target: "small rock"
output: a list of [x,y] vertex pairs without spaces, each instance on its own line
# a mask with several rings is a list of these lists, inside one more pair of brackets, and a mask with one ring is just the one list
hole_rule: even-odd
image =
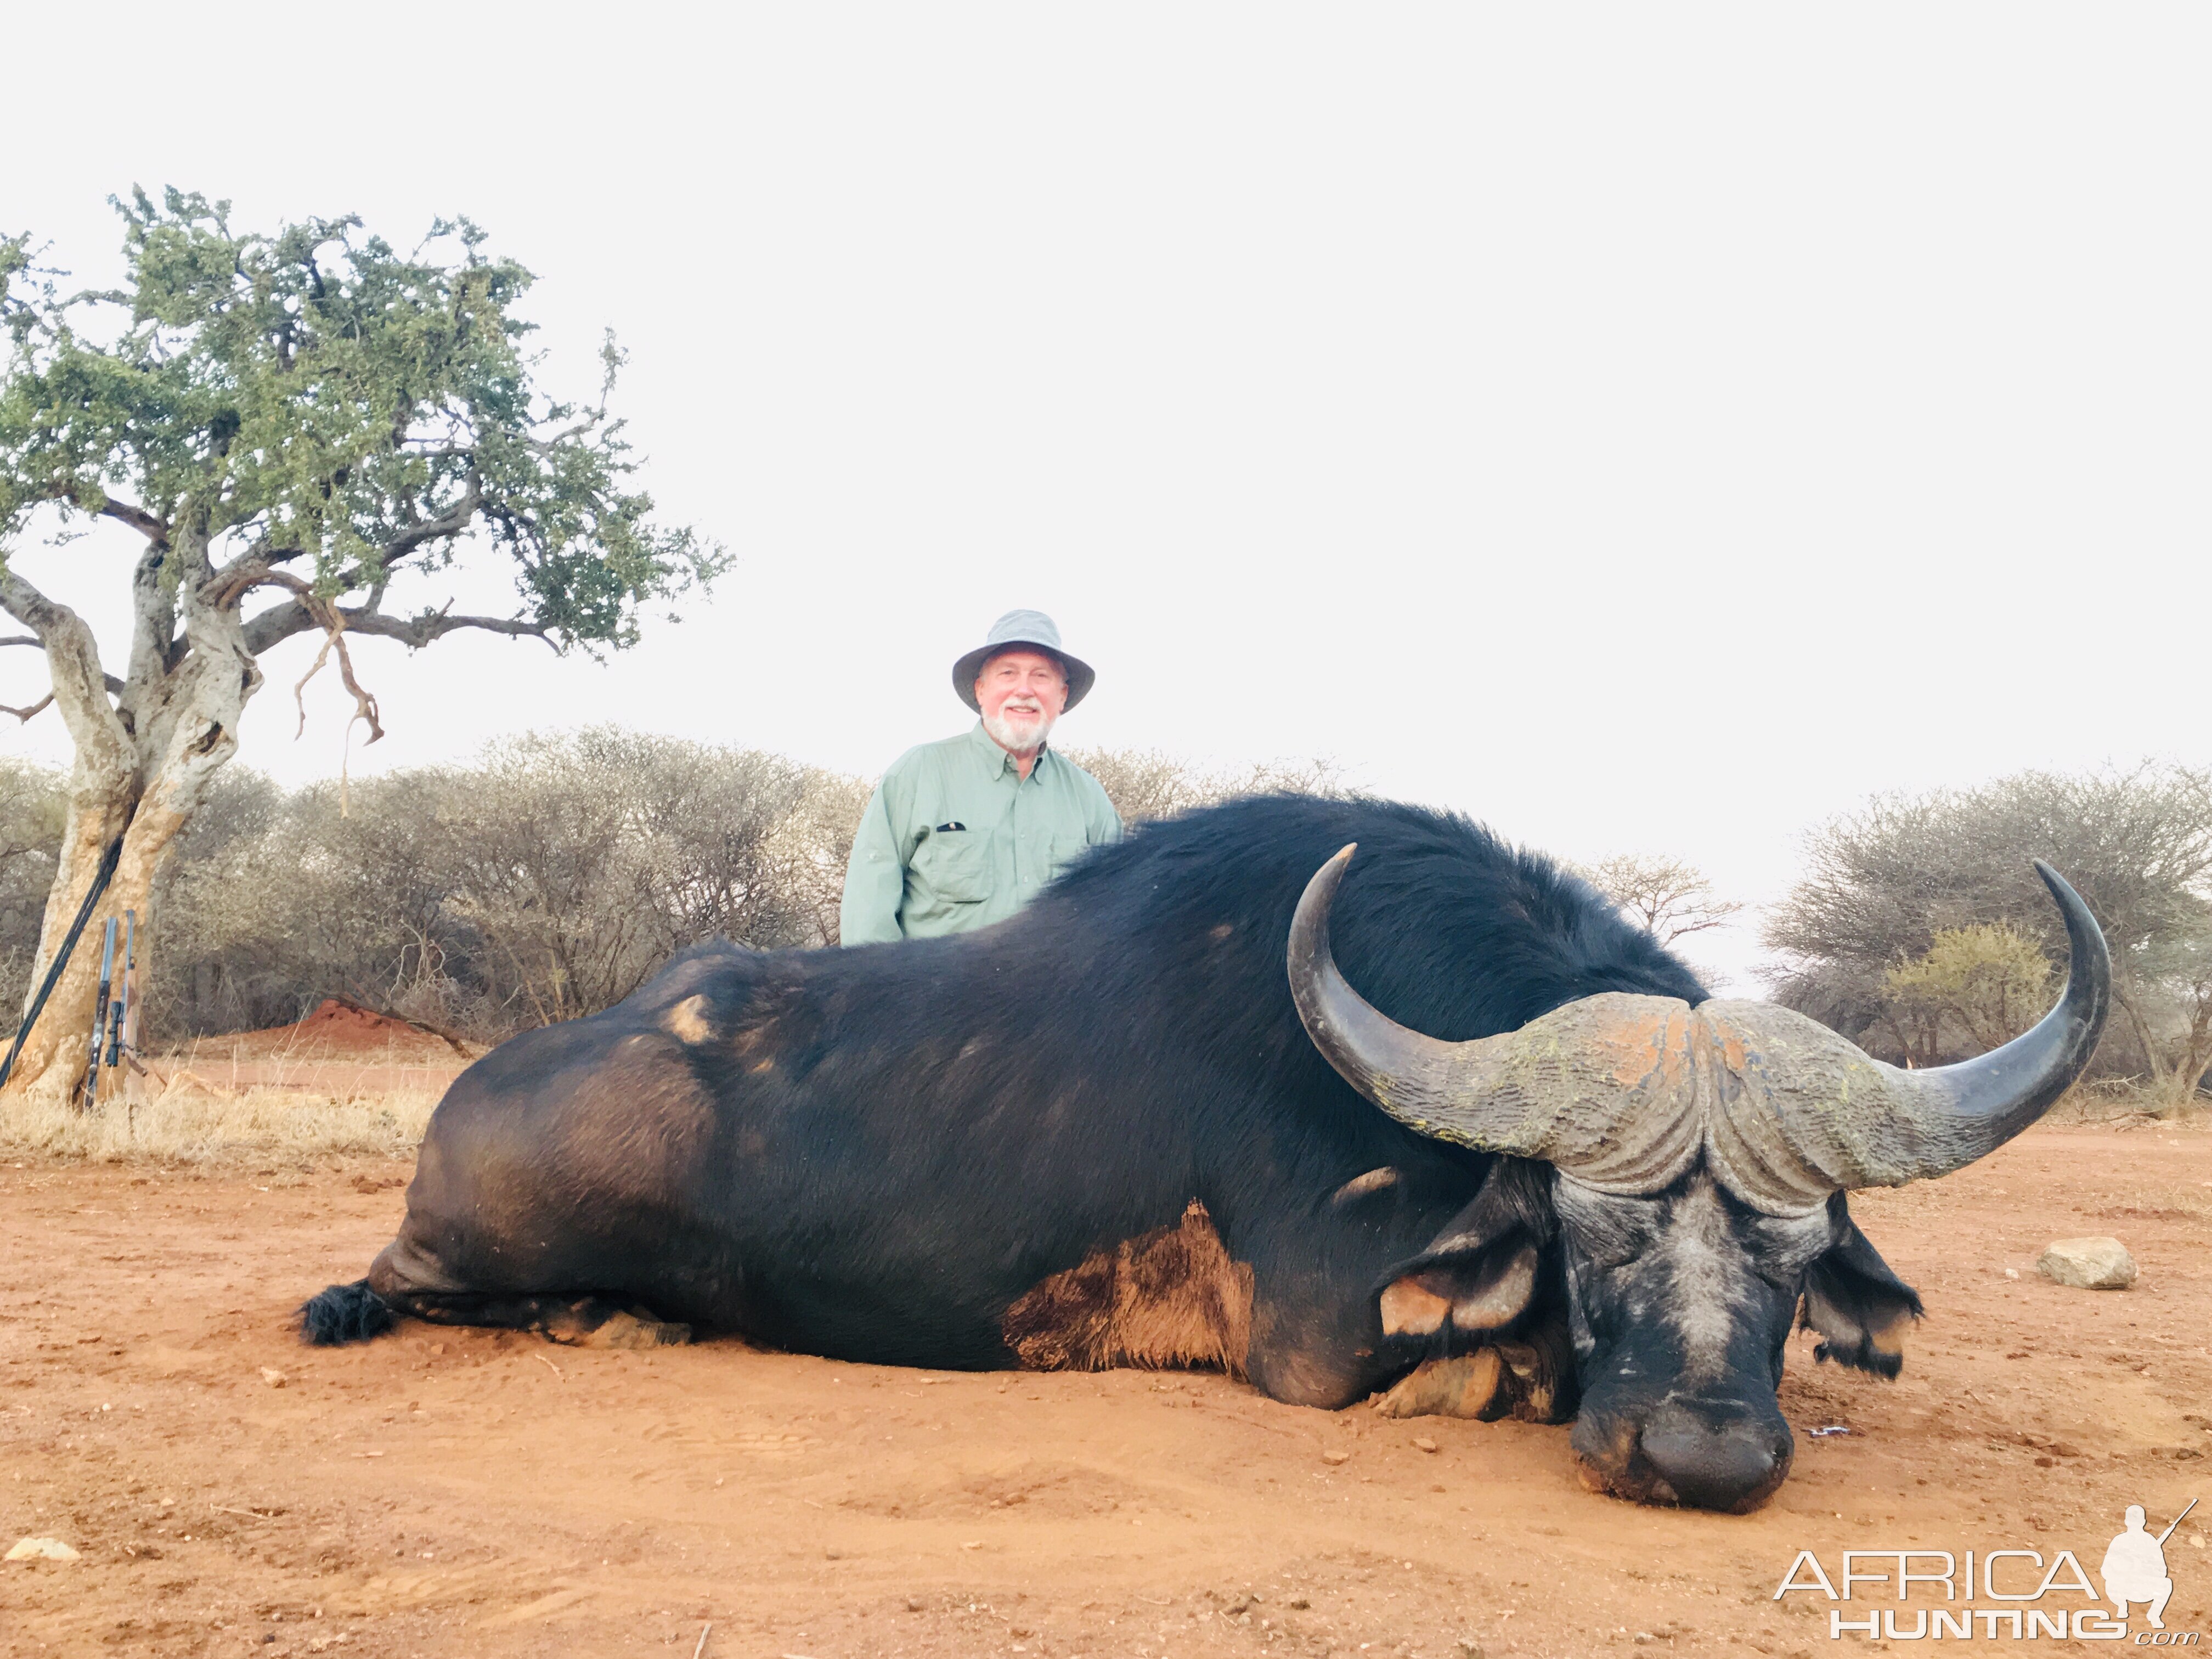
[[2137,1277],[2136,1265],[2125,1248],[2118,1239],[2107,1237],[2093,1237],[2055,1241],[2044,1250],[2036,1265],[2039,1275],[2060,1285],[2085,1289],[2123,1289],[2133,1284]]
[[1462,1659],[1486,1659],[1485,1650],[1474,1638],[1463,1637],[1456,1643],[1457,1651]]
[[1435,1440],[1425,1437],[1416,1437],[1413,1443],[1415,1447],[1425,1453],[1433,1454],[1438,1450],[1438,1444]]
[[917,1613],[923,1610],[923,1602],[919,1597],[907,1597],[904,1605],[906,1610],[912,1613]]
[[42,1560],[65,1562],[81,1559],[79,1553],[61,1540],[51,1537],[27,1536],[21,1539],[7,1552],[4,1559],[9,1562]]
[[260,1375],[265,1384],[272,1388],[283,1388],[288,1381],[287,1375],[282,1370],[276,1368],[264,1366],[260,1368]]
[[1291,1598],[1286,1604],[1292,1610],[1306,1610],[1310,1608],[1310,1600],[1304,1595],[1298,1595]]
[[2003,1271],[2003,1276],[2009,1279],[2016,1280],[2021,1277],[2018,1268],[2006,1267]]
[[1322,1453],[1322,1461],[1331,1465],[1340,1465],[1349,1461],[1351,1454],[1344,1450],[1329,1450]]

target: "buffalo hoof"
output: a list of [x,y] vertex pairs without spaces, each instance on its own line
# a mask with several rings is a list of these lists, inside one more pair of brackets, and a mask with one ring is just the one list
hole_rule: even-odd
[[539,1327],[549,1339],[564,1345],[605,1349],[635,1350],[686,1344],[691,1340],[691,1328],[685,1324],[659,1321],[645,1310],[605,1310],[605,1304],[587,1301],[562,1312]]
[[1441,1415],[1488,1420],[1503,1415],[1510,1404],[1503,1361],[1495,1348],[1484,1347],[1468,1354],[1425,1361],[1371,1402],[1378,1414],[1391,1418]]
[[580,1346],[615,1349],[641,1349],[688,1344],[691,1340],[691,1328],[685,1324],[659,1321],[625,1311],[613,1316],[583,1339]]

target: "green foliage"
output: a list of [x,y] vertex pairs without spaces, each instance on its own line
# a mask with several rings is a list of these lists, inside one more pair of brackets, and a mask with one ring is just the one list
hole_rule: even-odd
[[0,241],[11,358],[0,392],[0,549],[40,502],[94,514],[116,495],[203,546],[223,538],[262,562],[305,578],[322,599],[381,591],[394,559],[434,570],[468,544],[438,526],[471,526],[512,561],[526,626],[561,647],[632,644],[640,606],[714,577],[727,556],[687,529],[656,528],[649,497],[630,487],[636,462],[606,403],[623,358],[609,339],[600,401],[590,407],[548,399],[534,384],[528,325],[514,313],[533,278],[520,264],[486,253],[484,234],[465,220],[436,222],[420,247],[403,254],[350,217],[307,220],[264,235],[233,229],[228,204],[169,190],[157,206],[142,190],[121,204],[129,275],[121,290],[58,295],[33,266],[28,239]]
[[1883,999],[1917,1063],[1932,1063],[1942,1057],[1945,1021],[1954,1021],[1977,1052],[1995,1048],[2034,1024],[2052,999],[2051,968],[2039,945],[2008,924],[1996,922],[1939,930],[1926,953],[1889,968],[1883,976]]
[[2064,928],[2031,861],[2045,859],[2072,883],[2096,915],[2112,951],[2115,1009],[2100,1062],[2108,1071],[2148,1077],[2156,1091],[2186,1097],[2212,1064],[2212,770],[2168,764],[2075,775],[2024,772],[1972,789],[1877,798],[1808,836],[1806,874],[1767,915],[1763,938],[1785,957],[1777,999],[1861,1039],[1896,1029],[1884,989],[1897,963],[1927,957],[1944,932],[2002,921],[2054,963],[2065,957]]

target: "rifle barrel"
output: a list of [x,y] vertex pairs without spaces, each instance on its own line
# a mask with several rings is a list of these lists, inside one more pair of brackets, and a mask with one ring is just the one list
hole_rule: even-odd
[[2158,1542],[2162,1546],[2197,1504],[2197,1500],[2192,1498],[2185,1508],[2159,1536]]
[[82,933],[118,864],[125,837],[119,834],[106,852],[75,919],[48,966],[46,974],[16,1030],[5,1058],[0,1060],[0,1085],[4,1085],[72,956]]
[[112,915],[105,922],[103,951],[90,1039],[87,1075],[82,1083],[82,1103],[87,1110],[98,1104],[100,1074],[102,1062],[118,930],[118,919]]
[[128,1028],[135,978],[135,908],[125,911],[123,964],[117,1001],[110,1022],[110,1035],[106,1064],[111,1069],[120,1064],[123,1047],[136,1034]]

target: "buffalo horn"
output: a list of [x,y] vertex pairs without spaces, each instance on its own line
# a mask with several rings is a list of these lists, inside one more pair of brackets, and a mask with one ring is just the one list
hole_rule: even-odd
[[1679,999],[1611,993],[1576,1000],[1509,1033],[1462,1042],[1435,1039],[1393,1022],[1354,991],[1336,968],[1329,945],[1329,908],[1354,849],[1348,846],[1315,874],[1298,905],[1289,939],[1288,971],[1299,1016],[1322,1054],[1364,1097],[1416,1132],[1479,1149],[1543,1159],[1602,1192],[1649,1194],[1688,1170],[1701,1152],[1738,1197],[1770,1213],[1803,1212],[1836,1190],[1937,1177],[1984,1156],[2036,1121],[2086,1066],[2103,1026],[2109,999],[2109,963],[2101,933],[2084,902],[2052,869],[2037,864],[2068,925],[2072,969],[2060,1003],[2032,1030],[1988,1054],[1950,1066],[1910,1072],[1877,1062],[1828,1028],[1776,1004],[1711,1000],[1694,1008]]

